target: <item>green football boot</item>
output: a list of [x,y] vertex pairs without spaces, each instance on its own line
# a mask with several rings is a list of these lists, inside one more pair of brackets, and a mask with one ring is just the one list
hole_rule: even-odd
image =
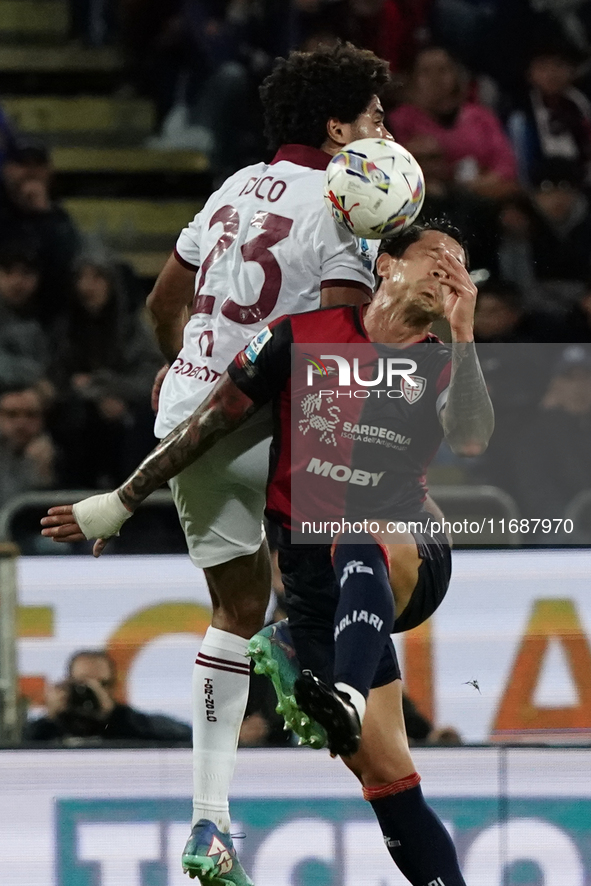
[[267,676],[273,684],[278,701],[276,711],[283,716],[286,729],[291,729],[299,738],[299,745],[307,745],[315,749],[325,748],[328,744],[325,730],[298,707],[294,693],[294,685],[301,673],[286,619],[264,628],[249,641],[248,654],[255,664],[254,672]]
[[255,886],[239,862],[230,834],[221,832],[211,820],[201,819],[192,828],[191,834],[183,851],[182,858],[183,871],[192,879],[197,878],[203,886]]

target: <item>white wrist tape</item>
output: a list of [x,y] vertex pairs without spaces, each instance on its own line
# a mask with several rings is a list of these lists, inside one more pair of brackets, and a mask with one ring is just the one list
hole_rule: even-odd
[[108,538],[117,534],[125,521],[131,517],[132,513],[123,504],[116,491],[92,496],[73,505],[73,515],[86,539]]

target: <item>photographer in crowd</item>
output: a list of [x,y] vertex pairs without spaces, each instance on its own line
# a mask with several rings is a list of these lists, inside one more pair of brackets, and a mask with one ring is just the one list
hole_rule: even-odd
[[77,739],[113,741],[121,740],[175,743],[191,742],[191,726],[166,716],[142,713],[126,705],[117,702],[114,696],[116,677],[114,662],[107,653],[101,650],[83,650],[75,653],[69,660],[66,678],[63,682],[50,687],[46,697],[47,715],[26,724],[23,734],[23,742],[34,742],[67,741]]

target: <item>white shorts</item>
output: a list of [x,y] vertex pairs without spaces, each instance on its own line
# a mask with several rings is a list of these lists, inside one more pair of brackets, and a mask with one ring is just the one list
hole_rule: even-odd
[[264,407],[235,431],[214,445],[205,455],[174,478],[169,483],[192,561],[200,568],[215,566],[241,556],[253,554],[259,549],[264,538],[263,518],[269,462],[270,435],[272,428],[270,407]]

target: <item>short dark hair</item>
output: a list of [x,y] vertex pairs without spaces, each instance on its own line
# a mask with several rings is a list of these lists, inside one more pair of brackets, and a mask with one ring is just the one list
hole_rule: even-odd
[[586,53],[577,46],[570,39],[559,33],[542,35],[534,41],[529,54],[529,64],[536,60],[547,58],[561,59],[576,67],[587,59]]
[[414,243],[419,241],[425,231],[435,231],[443,233],[455,240],[463,249],[466,260],[466,266],[469,267],[469,254],[461,231],[445,218],[428,219],[421,223],[414,223],[401,233],[394,236],[382,239],[378,251],[378,256],[385,253],[397,258],[401,258],[409,247]]
[[0,385],[0,400],[9,395],[20,394],[30,391],[33,391],[39,399],[44,410],[45,408],[45,404],[43,394],[39,387],[35,382],[31,382],[20,380],[16,380],[6,384]]
[[351,123],[367,108],[374,94],[379,94],[389,79],[388,64],[369,50],[356,48],[351,43],[339,43],[334,46],[321,48],[313,52],[292,51],[286,59],[277,59],[273,70],[264,81],[259,90],[265,117],[265,132],[271,149],[275,150],[283,144],[294,143],[320,148],[327,137],[326,124],[332,116],[344,123]]
[[584,182],[585,172],[583,163],[576,159],[557,157],[548,157],[535,164],[531,176],[532,185],[536,188],[544,189],[546,183],[559,187],[565,184],[573,188],[581,188]]
[[36,273],[40,273],[41,269],[40,261],[35,246],[27,241],[10,241],[3,244],[0,248],[0,268],[6,271],[10,271],[15,267],[24,267]]
[[12,141],[9,146],[7,152],[6,161],[26,165],[47,165],[50,161],[50,153],[46,144],[42,141],[38,139],[26,136],[19,136]]

